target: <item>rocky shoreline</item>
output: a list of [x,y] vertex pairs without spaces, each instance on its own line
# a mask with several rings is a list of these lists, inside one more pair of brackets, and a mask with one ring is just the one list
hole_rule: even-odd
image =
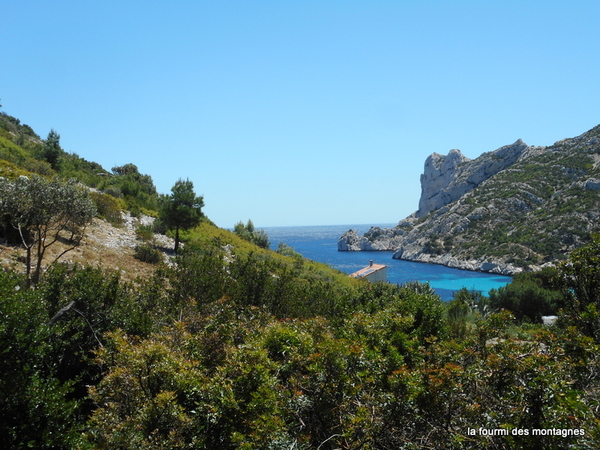
[[402,230],[373,227],[360,238],[355,230],[349,230],[338,239],[338,251],[384,251],[393,252],[392,258],[401,260],[442,265],[457,269],[511,276],[524,270],[520,267],[495,259],[486,258],[480,259],[462,259],[449,253],[434,255],[423,252],[420,245],[407,246],[402,244],[399,237]]

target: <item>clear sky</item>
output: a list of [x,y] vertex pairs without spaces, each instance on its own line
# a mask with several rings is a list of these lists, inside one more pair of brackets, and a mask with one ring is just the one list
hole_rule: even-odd
[[394,223],[417,210],[424,161],[429,154],[457,148],[471,159],[521,138],[530,145],[549,145],[563,138],[577,136],[600,123],[600,2],[596,0],[412,1],[138,1],[22,0],[3,3],[0,15],[0,97],[3,111],[20,119],[44,138],[52,127],[60,133],[62,148],[109,168],[131,162],[153,178],[159,192],[167,193],[178,178],[189,178],[205,201],[205,213],[222,228],[250,219],[258,226]]

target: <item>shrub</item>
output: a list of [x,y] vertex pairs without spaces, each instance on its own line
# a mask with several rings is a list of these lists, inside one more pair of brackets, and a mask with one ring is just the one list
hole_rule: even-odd
[[162,253],[148,244],[136,245],[135,250],[134,257],[141,261],[146,263],[155,264],[159,263],[162,259]]
[[573,252],[568,261],[562,264],[559,269],[561,286],[565,297],[565,301],[562,320],[567,324],[577,326],[581,332],[600,341],[600,236],[595,235],[592,243]]
[[263,230],[256,230],[252,221],[248,220],[247,224],[245,225],[241,221],[237,223],[234,227],[234,233],[244,239],[262,248],[267,249],[271,246],[269,240],[267,233]]
[[557,310],[557,306],[561,297],[561,293],[550,285],[548,278],[552,274],[548,270],[538,274],[522,273],[517,275],[511,283],[498,289],[490,291],[490,298],[489,303],[491,308],[495,310],[506,309],[514,313],[518,320],[522,320],[526,318],[533,323],[541,323],[541,316],[546,315],[556,314]]
[[103,218],[113,225],[118,226],[122,225],[123,221],[121,214],[122,209],[121,204],[117,199],[110,195],[98,192],[91,192],[90,195],[96,206],[97,212],[99,217]]
[[136,229],[136,236],[141,239],[145,242],[150,242],[153,240],[154,236],[154,229],[152,224],[148,224],[150,225],[139,225]]

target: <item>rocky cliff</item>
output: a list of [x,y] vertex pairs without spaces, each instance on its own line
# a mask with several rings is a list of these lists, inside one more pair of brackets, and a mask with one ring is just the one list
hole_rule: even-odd
[[523,141],[519,140],[515,143],[485,154],[474,160],[467,159],[458,149],[451,150],[447,156],[434,153],[428,157],[425,163],[424,172],[421,176],[421,185],[422,191],[416,216],[421,217],[435,210],[460,198],[492,176],[515,163],[527,147]]
[[360,238],[352,229],[344,234],[338,242],[338,251],[394,250],[393,258],[441,264],[464,269],[510,274],[523,270],[532,270],[565,259],[572,250],[588,242],[592,233],[600,231],[600,125],[578,137],[562,140],[549,147],[530,147],[520,140],[471,160],[457,150],[451,150],[448,155],[433,154],[427,158],[421,180],[422,192],[418,210],[391,229],[373,227]]

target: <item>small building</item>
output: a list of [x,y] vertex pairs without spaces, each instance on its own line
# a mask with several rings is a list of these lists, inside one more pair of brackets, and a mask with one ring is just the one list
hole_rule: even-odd
[[371,282],[383,281],[387,281],[387,266],[379,264],[374,264],[371,259],[369,266],[362,269],[349,275],[350,277],[362,279],[366,279]]

